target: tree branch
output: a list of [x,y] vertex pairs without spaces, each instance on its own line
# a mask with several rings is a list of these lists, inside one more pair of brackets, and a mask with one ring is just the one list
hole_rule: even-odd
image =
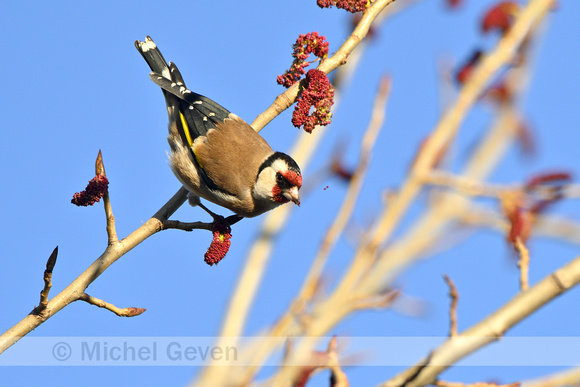
[[580,255],[566,265],[557,270],[526,291],[521,292],[491,315],[462,333],[449,339],[431,353],[428,358],[422,360],[415,366],[408,369],[381,385],[383,387],[418,387],[433,383],[439,374],[462,358],[482,347],[500,338],[505,332],[550,301],[580,283]]
[[62,309],[69,304],[80,299],[89,285],[94,281],[113,263],[150,236],[164,229],[163,222],[170,216],[187,200],[187,190],[182,186],[177,193],[146,222],[140,227],[124,239],[107,247],[100,257],[95,260],[89,267],[61,292],[47,302],[43,313],[37,314],[33,311],[27,316],[0,336],[0,354],[4,351]]

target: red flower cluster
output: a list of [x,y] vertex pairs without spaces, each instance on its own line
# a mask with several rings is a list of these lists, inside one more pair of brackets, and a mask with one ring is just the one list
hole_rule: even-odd
[[481,27],[483,32],[487,33],[493,30],[497,30],[504,34],[508,31],[512,24],[514,17],[519,9],[519,5],[513,1],[504,1],[497,4],[486,12],[482,21]]
[[288,88],[300,79],[306,72],[304,69],[311,63],[306,61],[310,54],[314,54],[317,58],[323,59],[327,57],[329,44],[324,36],[320,36],[317,31],[306,34],[300,34],[293,47],[293,51],[292,55],[294,60],[289,70],[287,70],[284,74],[277,77],[277,83],[287,88]]
[[107,191],[109,182],[105,175],[98,175],[89,182],[85,190],[79,193],[75,193],[71,202],[72,203],[78,206],[91,206],[95,203],[99,201]]
[[204,256],[204,260],[207,264],[211,266],[220,262],[225,256],[229,250],[231,243],[231,227],[228,225],[215,220],[212,231],[213,235],[213,239],[207,251]]
[[352,13],[364,11],[370,5],[371,1],[369,0],[317,0],[317,5],[321,8],[329,8],[333,6],[340,8]]
[[[316,125],[328,125],[332,115],[330,109],[334,102],[334,90],[325,73],[319,70],[311,69],[306,75],[307,87],[301,93],[292,118],[292,124],[298,128],[303,126],[304,130],[311,133]],[[313,106],[314,110],[310,115],[310,111]]]

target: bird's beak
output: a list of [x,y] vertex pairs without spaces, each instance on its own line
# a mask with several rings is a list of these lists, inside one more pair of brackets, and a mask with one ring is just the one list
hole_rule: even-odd
[[283,196],[290,201],[291,201],[297,205],[300,206],[300,200],[299,196],[298,187],[294,186],[289,189],[283,192]]

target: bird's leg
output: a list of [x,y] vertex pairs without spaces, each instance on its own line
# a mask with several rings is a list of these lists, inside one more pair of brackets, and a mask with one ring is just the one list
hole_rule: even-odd
[[201,203],[201,202],[197,205],[209,214],[214,220],[214,221],[220,219],[220,220],[225,218],[224,217],[220,215],[216,214],[210,210],[206,207]]
[[212,217],[214,221],[231,226],[232,225],[240,221],[243,217],[236,215],[232,215],[226,218],[220,215],[216,214],[203,205],[200,200],[199,196],[198,196],[190,192],[189,191],[188,196],[189,205],[194,206],[198,206],[208,213]]

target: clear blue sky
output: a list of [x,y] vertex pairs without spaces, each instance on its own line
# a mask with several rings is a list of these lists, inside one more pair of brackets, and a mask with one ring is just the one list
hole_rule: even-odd
[[[37,304],[46,259],[57,244],[60,251],[53,279],[52,296],[64,288],[99,256],[106,245],[105,222],[101,203],[93,208],[76,208],[69,199],[93,177],[94,160],[100,148],[103,153],[120,238],[142,225],[180,187],[166,163],[166,113],[161,93],[148,77],[148,68],[132,43],[151,34],[167,59],[177,63],[190,89],[214,99],[250,123],[283,89],[274,80],[290,64],[291,46],[298,34],[316,31],[327,37],[333,52],[346,37],[349,16],[341,10],[320,10],[313,0],[291,2],[187,1],[155,2],[6,2],[0,14],[4,74],[0,94],[3,139],[0,143],[2,177],[2,269],[0,273],[0,332],[22,319]],[[476,47],[491,48],[496,39],[478,34],[478,17],[493,2],[466,0],[464,8],[448,13],[442,0],[422,1],[380,28],[337,114],[331,131],[305,176],[320,170],[338,140],[351,141],[346,160],[354,161],[362,129],[366,126],[377,81],[383,73],[393,77],[393,89],[387,119],[355,217],[358,222],[367,223],[379,207],[381,190],[400,185],[419,143],[432,129],[440,114],[438,67],[441,60],[461,60]],[[85,303],[71,304],[31,334],[36,337],[104,336],[139,337],[216,335],[229,296],[261,219],[252,219],[235,226],[232,250],[218,267],[207,267],[202,258],[211,238],[207,232],[167,231],[157,234],[118,261],[88,288],[88,293],[122,307],[145,307],[148,311],[136,318],[121,318]],[[491,231],[477,232],[465,245],[438,255],[407,272],[397,282],[407,295],[424,300],[429,312],[422,318],[412,318],[393,311],[368,311],[348,319],[328,334],[352,336],[444,336],[447,332],[447,289],[440,276],[450,274],[460,289],[460,330],[475,323],[515,295],[518,275],[503,236]],[[514,183],[537,171],[560,168],[578,173],[580,79],[578,69],[580,2],[562,2],[547,24],[545,34],[538,43],[530,90],[523,102],[523,111],[532,124],[538,143],[538,157],[524,160],[513,151],[492,176],[493,182]],[[271,323],[285,310],[300,284],[322,234],[343,197],[344,188],[338,181],[328,181],[329,189],[318,188],[293,215],[286,232],[279,240],[245,334],[253,335]],[[94,386],[127,384],[181,386],[191,380],[197,368],[165,367],[2,367],[2,385],[75,385]],[[513,336],[578,336],[580,289],[576,289],[559,298],[509,333]],[[532,241],[532,284],[580,253],[579,246],[543,238]],[[530,367],[458,367],[444,374],[445,379],[473,382],[491,377],[506,382],[537,376],[557,368]],[[290,112],[283,113],[261,133],[274,148],[287,151],[298,131],[290,125]],[[489,122],[489,114],[480,110],[467,120],[456,156],[459,162]],[[347,368],[353,386],[370,386],[387,379],[397,368]],[[353,248],[343,239],[329,264],[330,279],[340,275]],[[576,201],[555,206],[555,212],[579,221],[580,209]],[[184,221],[207,219],[200,210],[184,206],[174,217]],[[326,385],[326,374],[313,380],[311,385]]]

